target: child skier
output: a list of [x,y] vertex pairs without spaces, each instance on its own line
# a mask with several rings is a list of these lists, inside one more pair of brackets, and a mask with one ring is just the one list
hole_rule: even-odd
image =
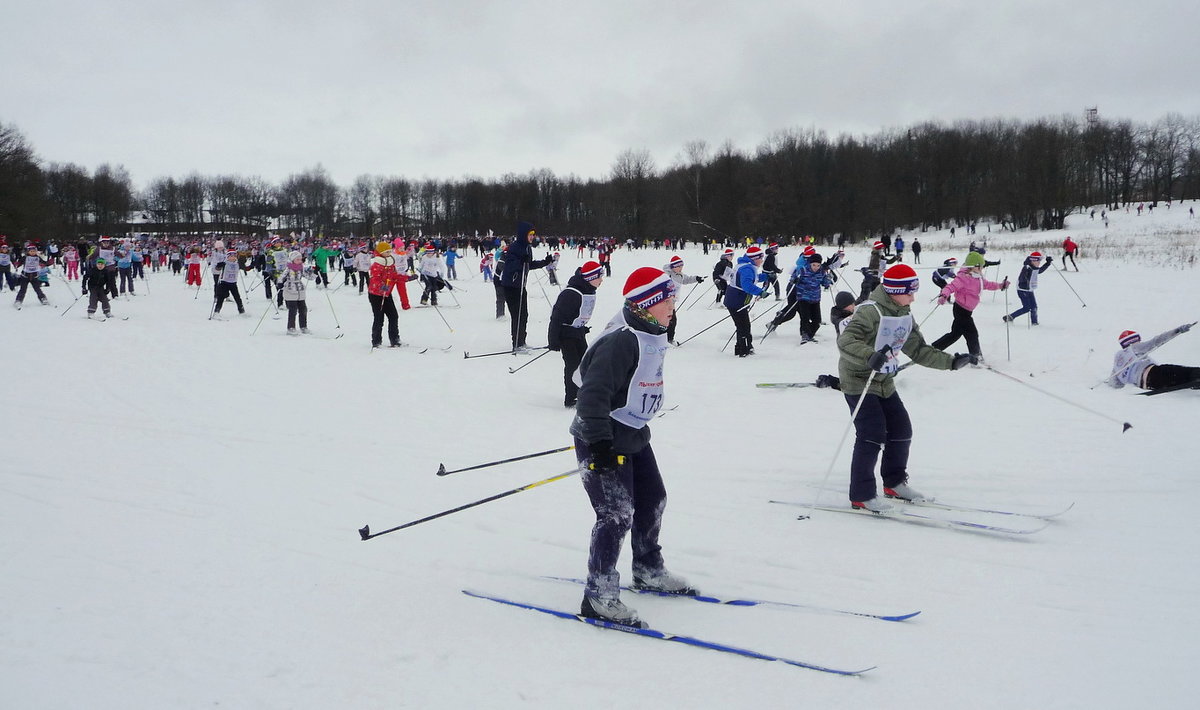
[[368,289],[368,297],[373,313],[373,319],[371,335],[371,343],[373,348],[381,346],[383,322],[386,316],[388,323],[389,344],[392,348],[401,346],[398,331],[398,316],[395,304],[391,297],[393,287],[402,288],[405,281],[413,278],[397,270],[396,261],[392,254],[392,245],[385,241],[379,241],[375,247],[376,256],[372,260]]
[[712,278],[717,290],[717,294],[714,303],[719,303],[723,300],[733,269],[733,261],[735,253],[732,248],[725,248],[722,253],[718,261],[714,266],[712,273]]
[[930,277],[939,290],[945,287],[954,278],[957,271],[958,261],[955,257],[945,259],[942,266],[934,270]]
[[846,324],[846,320],[852,315],[855,310],[854,296],[850,292],[844,291],[839,291],[836,295],[830,312],[831,322],[835,328],[835,332],[840,336],[844,329]]
[[597,262],[588,260],[568,281],[567,287],[559,295],[552,309],[548,331],[548,350],[561,352],[564,363],[564,407],[572,407],[576,405],[578,388],[572,378],[587,348],[586,334],[590,331],[588,324],[594,310],[596,290],[604,280],[603,267]]
[[[688,276],[683,273],[684,262],[681,257],[675,255],[670,261],[664,270],[671,278],[674,282],[677,293],[681,285],[697,283],[702,283],[706,277],[700,276]],[[677,313],[673,310],[667,332],[668,343],[675,344],[675,334],[678,320]]]
[[227,297],[232,297],[237,307],[239,314],[246,314],[240,295],[238,287],[238,278],[240,269],[237,250],[229,249],[225,253],[220,276],[216,285],[216,299],[212,319],[220,320],[219,316],[223,303]]
[[795,315],[800,315],[801,344],[815,341],[815,334],[821,325],[820,306],[821,290],[832,285],[829,272],[822,263],[822,257],[810,247],[805,250],[808,255],[803,255],[798,258],[789,280],[787,307],[777,313],[767,328],[768,334],[781,324],[788,321]]
[[104,259],[98,258],[87,276],[89,299],[87,317],[91,318],[96,311],[98,304],[102,306],[103,313],[106,318],[112,317],[109,295],[107,289],[107,275],[103,272],[108,268]]
[[299,333],[308,334],[307,324],[306,286],[305,280],[312,277],[305,274],[303,266],[303,255],[298,251],[292,251],[289,255],[289,260],[279,280],[278,287],[286,304],[288,313],[287,331],[288,335],[297,335],[296,322],[298,315],[299,321]]
[[49,263],[39,253],[36,245],[30,243],[26,248],[26,254],[18,272],[18,282],[19,286],[14,304],[15,308],[20,309],[28,287],[32,285],[41,305],[48,305],[48,300],[42,292],[42,285],[38,275],[44,264]]
[[11,290],[15,290],[15,280],[12,274],[12,269],[13,263],[9,245],[7,244],[0,244],[0,291],[6,286]]
[[919,278],[910,265],[897,264],[884,271],[881,285],[872,291],[869,299],[858,306],[837,341],[839,352],[839,385],[852,412],[857,411],[854,421],[856,436],[852,459],[849,498],[853,507],[881,513],[893,507],[877,495],[874,469],[882,447],[883,458],[880,470],[885,496],[912,501],[923,501],[929,499],[908,485],[907,462],[913,433],[910,418],[893,382],[899,366],[898,354],[902,352],[918,364],[935,369],[959,369],[977,359],[974,355],[949,355],[926,344],[910,312],[910,306],[919,287]]
[[965,337],[969,352],[981,360],[982,356],[977,328],[973,320],[973,311],[978,306],[981,292],[985,290],[1006,290],[1010,284],[1007,278],[1001,283],[993,282],[984,278],[982,274],[985,263],[983,255],[976,251],[971,251],[965,259],[963,267],[949,284],[941,290],[937,300],[940,305],[946,304],[953,296],[953,323],[950,331],[931,344],[937,350],[944,350],[959,339]]
[[1019,309],[1010,314],[1003,316],[1002,320],[1007,323],[1026,313],[1030,313],[1031,325],[1038,326],[1038,310],[1036,298],[1034,292],[1037,288],[1038,276],[1051,266],[1052,258],[1048,255],[1042,265],[1042,254],[1035,250],[1026,258],[1018,277],[1016,290],[1022,305]]
[[1193,383],[1193,388],[1200,388],[1200,368],[1168,364],[1157,364],[1149,357],[1149,353],[1168,342],[1180,334],[1188,332],[1195,323],[1182,325],[1162,333],[1147,341],[1142,341],[1139,333],[1129,330],[1120,333],[1119,340],[1122,350],[1115,355],[1113,371],[1106,382],[1116,388],[1121,388],[1127,383],[1146,390],[1154,390]]
[[683,579],[666,571],[658,539],[667,495],[651,444],[648,423],[663,406],[663,362],[667,346],[665,330],[675,303],[673,281],[660,269],[644,267],[635,270],[624,284],[625,305],[586,352],[578,370],[579,387],[576,414],[570,427],[582,471],[581,480],[597,517],[590,538],[587,579],[580,614],[634,627],[645,627],[635,612],[620,600],[620,577],[616,567],[626,533],[632,532],[632,587],[670,594],[693,595],[699,593]]
[[734,354],[738,357],[746,357],[754,353],[749,311],[753,305],[755,297],[762,297],[765,293],[765,283],[770,279],[768,275],[760,271],[764,258],[763,250],[756,246],[750,246],[738,260],[736,269],[732,271],[725,293],[724,303],[735,325],[735,334],[736,340]]
[[437,292],[448,285],[442,276],[444,265],[442,258],[432,244],[427,244],[421,256],[419,267],[420,275],[424,288],[420,301],[421,305],[430,304],[437,307]]

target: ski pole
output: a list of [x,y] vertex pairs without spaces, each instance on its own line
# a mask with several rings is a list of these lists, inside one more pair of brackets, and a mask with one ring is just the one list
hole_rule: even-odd
[[265,319],[265,317],[270,310],[275,304],[274,299],[270,299],[267,308],[265,308],[263,313],[255,328],[250,335],[253,336],[257,331]]
[[725,320],[731,318],[732,314],[727,314],[720,319],[709,326],[677,344],[680,346],[693,339],[703,333],[718,325]]
[[[83,294],[81,289],[81,292],[79,296],[76,296],[72,304],[65,309],[60,315],[60,316],[64,315],[69,310],[79,301]],[[72,292],[70,287],[70,283],[60,276],[56,275],[63,283],[67,285],[69,293]]]
[[688,293],[688,295],[684,296],[683,303],[679,303],[676,307],[676,311],[680,311],[684,306],[688,305],[688,301],[691,299],[691,295],[696,293],[696,286],[701,284],[698,281],[691,285],[691,289]]
[[437,305],[433,305],[434,309],[447,327],[452,334],[454,330],[449,324]]
[[[1011,336],[1010,334],[1011,320],[1006,314],[1005,318],[1007,359],[1011,363]],[[1005,313],[1009,313],[1009,300],[1008,289],[1004,289],[1005,295]],[[1007,275],[1004,279],[1007,280]]]
[[[764,302],[765,298],[764,300],[761,296],[756,300],[739,310],[746,310],[746,308],[750,308],[752,310],[753,306],[758,304],[760,302]],[[724,352],[737,334],[735,329],[735,333],[731,335],[722,349],[721,352]],[[762,316],[771,311],[767,309],[761,313],[753,318],[750,322],[752,323]]]
[[1080,300],[1082,307],[1086,308],[1086,304],[1075,289],[1071,286],[1070,282],[1066,278],[1061,272],[1060,270],[1055,269],[1054,271],[1061,277],[1075,296]]
[[509,373],[514,374],[524,368],[546,355],[551,351],[548,349],[532,358],[527,362],[516,368],[509,368]]
[[866,382],[840,440],[812,503],[809,505],[810,509],[815,508],[823,493],[828,480],[836,464],[841,451],[848,437],[850,430],[854,425],[855,421],[877,372],[873,368],[871,374]]
[[579,473],[583,470],[581,466],[577,466],[569,471],[504,492],[450,509],[385,530],[372,534],[368,524],[358,530],[362,540],[364,541],[420,524],[493,501],[572,476]]
[[444,463],[439,465],[438,476],[442,476],[504,464],[546,455],[568,451],[575,449],[574,445],[523,455],[506,459],[498,460],[463,468],[451,470],[446,470]]
[[[690,309],[703,300],[703,298],[698,298],[689,305],[688,304],[687,310],[691,310]],[[719,288],[714,282],[713,287],[718,289],[719,292]],[[708,291],[706,290],[705,294]]]
[[1122,433],[1133,427],[1132,424],[1110,416],[1104,413],[1091,409],[1055,394],[1030,384],[1014,376],[996,369],[984,363],[983,368],[1018,383],[1026,387],[1084,411],[1114,422],[1122,424],[1123,428]]
[[[341,329],[340,323],[337,317],[329,294],[329,290],[327,286],[324,290],[325,294],[333,316],[336,325],[336,329]],[[390,292],[389,294],[389,300],[390,298]]]
[[[472,355],[468,352],[464,352],[464,359],[471,359],[487,357],[499,355],[514,355],[515,351],[511,349],[503,351],[498,351],[480,354]],[[541,350],[546,349],[546,346],[535,348],[530,348],[530,350]]]

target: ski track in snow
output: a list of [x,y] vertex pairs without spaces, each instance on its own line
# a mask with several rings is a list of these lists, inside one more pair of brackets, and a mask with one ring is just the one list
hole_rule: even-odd
[[[579,590],[538,576],[583,576],[592,513],[577,478],[559,481],[363,543],[356,528],[380,530],[547,478],[575,463],[567,452],[441,478],[435,472],[570,444],[558,354],[510,375],[526,359],[460,357],[507,348],[509,320],[496,320],[491,286],[470,273],[445,325],[432,308],[400,311],[402,341],[452,348],[448,357],[368,357],[370,307],[356,291],[310,292],[310,324],[316,337],[280,337],[285,322],[265,318],[261,288],[247,300],[247,317],[207,321],[211,302],[165,272],[150,273],[150,295],[112,303],[120,327],[99,327],[61,314],[66,290],[56,279],[46,293],[61,309],[0,309],[0,329],[9,334],[4,422],[8,445],[0,466],[0,705],[13,708],[240,707],[792,707],[988,708],[1179,707],[1188,705],[1200,615],[1195,603],[1199,533],[1188,515],[1171,514],[1194,491],[1200,394],[1188,391],[1150,398],[1101,386],[1124,328],[1150,336],[1200,316],[1194,269],[1173,267],[1154,234],[1197,255],[1200,226],[1180,203],[1142,217],[1117,211],[1107,233],[1084,213],[1071,216],[1067,231],[989,236],[990,278],[1016,278],[1024,253],[1036,247],[1058,259],[1066,233],[1081,244],[1080,272],[1066,275],[1087,306],[1050,270],[1039,279],[1040,327],[1001,324],[1006,297],[985,295],[975,315],[989,364],[1041,389],[1134,425],[1131,430],[978,368],[949,373],[909,367],[897,384],[916,428],[910,467],[914,487],[962,504],[1044,510],[1076,505],[1034,536],[979,535],[815,511],[808,521],[770,499],[805,500],[816,494],[850,413],[840,393],[815,388],[763,391],[754,383],[808,381],[837,369],[832,326],[801,349],[795,320],[783,326],[745,360],[719,351],[733,329],[727,322],[666,355],[666,395],[674,411],[650,424],[670,498],[661,537],[668,565],[708,594],[855,609],[922,611],[903,624],[767,608],[734,608],[631,595],[626,598],[653,626],[770,654],[843,667],[878,666],[867,678],[850,679],[603,632],[463,596],[468,588],[570,611],[578,609]],[[686,272],[708,276],[718,254],[619,250],[599,292],[593,327],[615,313],[626,274],[681,253]],[[950,254],[962,259],[970,238],[925,234],[916,319],[930,315],[930,270]],[[1200,337],[1190,332],[1154,353],[1157,361],[1200,366]],[[821,500],[844,503],[851,438],[836,460]],[[529,344],[544,345],[548,309],[535,285],[530,295]],[[687,338],[725,314],[702,306],[680,312],[679,339]],[[951,309],[941,307],[921,328],[928,341],[948,330]],[[582,261],[565,248],[560,273],[566,277]],[[848,247],[852,269],[867,263],[864,245]],[[788,269],[800,250],[785,246],[779,264]],[[1136,258],[1106,258],[1124,244]],[[619,567],[628,583],[628,548]]]

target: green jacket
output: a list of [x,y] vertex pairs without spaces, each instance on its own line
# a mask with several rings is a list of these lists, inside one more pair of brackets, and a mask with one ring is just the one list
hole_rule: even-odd
[[338,253],[338,252],[325,246],[322,246],[312,252],[312,257],[318,269],[325,274],[328,270],[328,261],[329,257]]
[[[872,292],[868,300],[857,307],[837,341],[840,355],[839,364],[840,387],[844,394],[856,396],[861,394],[872,371],[867,364],[868,358],[878,349],[875,344],[882,317],[910,316],[910,307],[898,305],[879,285]],[[913,319],[910,331],[901,348],[902,352],[918,364],[935,369],[950,370],[953,357],[925,343],[917,324]],[[876,373],[868,392],[884,398],[890,397],[896,391],[894,383],[895,373]]]

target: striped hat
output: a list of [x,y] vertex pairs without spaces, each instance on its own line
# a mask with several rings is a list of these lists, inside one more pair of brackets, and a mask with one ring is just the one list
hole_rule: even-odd
[[634,305],[643,308],[648,308],[672,296],[674,291],[673,282],[663,270],[652,267],[642,267],[635,270],[628,278],[625,284],[623,292],[624,298]]
[[878,240],[877,240],[872,244],[872,249],[883,249],[884,245],[882,241]]
[[1119,336],[1119,342],[1122,348],[1126,348],[1141,341],[1141,337],[1137,332],[1130,330],[1125,330]]
[[580,274],[585,280],[590,281],[603,277],[604,270],[602,265],[595,261],[587,261],[584,265],[580,267]]
[[728,247],[723,250],[721,257],[732,257],[735,253],[733,248]]
[[1043,255],[1038,251],[1033,251],[1029,256],[1030,259],[1037,260],[1041,260]]
[[768,250],[777,250],[779,246],[778,243],[772,242],[768,245]]
[[885,292],[894,295],[901,295],[915,293],[919,288],[919,279],[917,274],[911,266],[902,263],[891,266],[883,273],[882,284]]
[[807,245],[802,253],[806,257],[811,256],[817,253],[815,249],[812,245]]
[[751,259],[763,258],[765,255],[763,251],[760,247],[756,246],[751,246],[745,251],[745,256]]
[[676,254],[670,259],[669,264],[670,268],[682,267],[684,263],[682,258]]

